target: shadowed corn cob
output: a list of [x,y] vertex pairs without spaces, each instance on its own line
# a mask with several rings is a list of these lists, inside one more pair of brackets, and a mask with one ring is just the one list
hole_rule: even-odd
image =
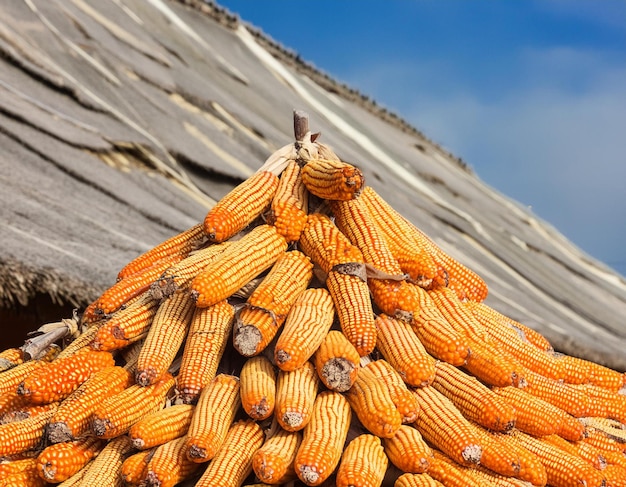
[[296,479],[296,474],[294,468],[295,457],[302,440],[302,436],[300,432],[289,432],[278,428],[276,432],[266,440],[264,444],[255,452],[252,458],[252,465],[254,472],[258,479],[269,484],[282,484]]
[[266,419],[273,414],[275,405],[276,395],[276,372],[269,359],[263,356],[257,356],[246,361],[242,368],[240,375],[240,392],[242,405],[244,410],[252,419],[259,420]]
[[331,391],[324,391],[319,394],[315,401],[313,409],[312,419],[304,430],[303,440],[296,455],[295,466],[296,473],[301,481],[310,486],[316,486],[321,484],[332,474],[340,460],[344,443],[346,439],[351,419],[351,411],[350,406],[342,394]]
[[360,356],[356,349],[340,331],[335,330],[331,330],[326,336],[314,355],[314,363],[318,376],[327,388],[340,392],[344,392],[351,388],[357,376],[360,365]]
[[438,450],[434,449],[433,452],[433,459],[431,459],[429,468],[427,472],[433,478],[442,483],[447,487],[466,487],[473,484],[468,478],[465,473],[466,469],[464,469],[457,463],[445,454]]
[[415,428],[407,425],[402,425],[393,437],[383,439],[384,449],[390,461],[403,472],[414,473],[422,473],[427,471],[433,458],[433,454],[431,448],[427,445],[419,431]]
[[297,431],[302,429],[308,424],[311,419],[319,384],[319,380],[314,367],[310,362],[306,362],[303,366],[292,371],[278,371],[276,396],[275,417],[282,428],[288,431]]
[[111,440],[102,450],[93,461],[89,464],[80,484],[86,486],[113,487],[122,487],[123,483],[121,473],[124,460],[132,450],[132,446],[129,438],[122,436]]
[[252,420],[241,420],[232,424],[222,445],[202,476],[196,484],[196,487],[220,487],[227,486],[239,487],[252,471],[252,460],[254,453],[263,445],[264,433],[260,426]]
[[402,423],[413,423],[416,419],[419,412],[419,404],[415,396],[403,381],[399,373],[391,364],[384,360],[380,359],[369,363],[364,366],[367,370],[371,371],[374,375],[389,391],[392,400],[402,419]]
[[181,366],[177,379],[177,388],[183,401],[187,403],[195,403],[198,398],[203,387],[211,381],[215,376],[230,335],[235,314],[234,307],[226,301],[221,301],[208,308],[196,308],[193,315],[190,328],[183,353]]
[[45,448],[38,457],[38,473],[40,477],[49,482],[58,483],[63,481],[69,478],[75,474],[93,458],[94,458],[104,445],[103,441],[97,438],[88,437],[87,438],[65,443],[58,443]]
[[408,473],[402,475],[398,478],[394,484],[394,487],[442,487],[443,485],[438,481],[434,479],[426,473],[420,474],[412,474]]
[[351,200],[358,197],[364,185],[364,180],[362,172],[354,166],[348,163],[337,160],[323,159],[311,159],[303,167],[301,173],[302,180],[309,192],[321,198],[329,200]]
[[4,397],[7,394],[13,393],[17,391],[19,385],[36,370],[44,366],[47,362],[36,360],[25,362],[4,372],[0,373],[0,398]]
[[179,438],[171,440],[157,447],[150,459],[147,466],[147,471],[145,479],[146,486],[151,487],[172,487],[182,481],[190,477],[200,466],[188,459],[186,454],[187,448],[187,438],[183,436]]
[[11,421],[10,417],[17,411],[30,406],[30,402],[28,398],[18,394],[16,389],[16,391],[4,393],[0,396],[0,425]]
[[0,457],[21,453],[38,446],[43,439],[44,429],[57,408],[53,406],[47,411],[30,418],[20,421],[0,425]]
[[289,242],[293,242],[298,240],[307,220],[308,193],[302,181],[300,165],[294,160],[291,160],[281,175],[279,184],[271,204],[271,210],[268,218],[268,222],[276,227],[278,233],[284,237]]
[[206,307],[217,303],[229,297],[245,284],[265,270],[272,266],[277,259],[283,254],[287,246],[285,239],[277,233],[275,227],[268,225],[260,225],[239,240],[228,246],[221,255],[192,280],[190,287],[198,307]]
[[126,484],[135,485],[139,485],[145,478],[147,474],[147,470],[149,461],[157,448],[153,448],[148,450],[138,452],[127,457],[123,462],[121,468],[120,477]]
[[22,349],[17,348],[11,348],[0,352],[0,373],[14,367],[24,362]]
[[194,411],[194,406],[184,404],[180,404],[165,408],[150,414],[142,418],[131,427],[128,434],[134,448],[141,450],[149,449],[175,439],[183,436],[187,433]]
[[204,220],[204,231],[210,241],[215,242],[223,242],[245,228],[268,207],[273,198],[279,183],[278,177],[271,172],[260,171],[241,183],[226,195],[209,211]]
[[367,487],[377,487],[381,485],[388,465],[389,460],[385,454],[379,438],[370,434],[364,434],[358,436],[349,442],[343,453],[337,472],[336,481],[336,487],[351,487],[357,485]]
[[21,471],[13,473],[2,478],[0,478],[0,487],[44,487],[48,485],[48,483],[37,475],[37,466],[28,465],[28,467]]
[[37,405],[27,404],[14,409],[3,415],[0,424],[5,424],[31,418],[48,411],[50,409],[59,407],[57,402],[44,405]]

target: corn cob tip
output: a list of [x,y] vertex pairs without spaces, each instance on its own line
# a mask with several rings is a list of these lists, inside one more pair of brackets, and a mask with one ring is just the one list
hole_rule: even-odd
[[73,436],[72,432],[66,423],[61,421],[62,422],[52,422],[48,424],[47,429],[47,437],[49,442],[54,444],[59,443],[71,441],[75,439]]
[[307,485],[315,485],[319,482],[320,474],[315,467],[307,465],[302,465],[299,470],[300,471],[299,476]]
[[345,358],[340,357],[336,357],[327,361],[322,368],[321,374],[324,382],[329,388],[338,392],[346,392],[353,385],[352,375],[356,366]]
[[108,430],[111,429],[112,425],[108,419],[100,418],[94,418],[92,422],[92,430],[96,436],[101,436],[105,435]]
[[278,365],[280,365],[285,363],[291,360],[291,355],[286,351],[281,349],[281,350],[276,351],[275,358]]
[[461,455],[466,462],[470,464],[475,464],[475,465],[479,464],[482,456],[482,447],[476,443],[468,445],[462,450]]
[[304,419],[302,413],[294,411],[289,411],[284,414],[282,418],[283,423],[288,426],[295,429],[301,426]]
[[244,325],[237,328],[233,341],[234,346],[242,356],[251,357],[257,353],[257,349],[262,340],[261,332],[254,326],[248,325]]
[[153,367],[148,367],[143,370],[138,370],[135,375],[135,380],[138,385],[145,387],[155,383],[158,379],[158,371]]
[[207,458],[207,454],[206,449],[196,444],[193,444],[188,447],[186,455],[189,460],[196,462],[202,461]]

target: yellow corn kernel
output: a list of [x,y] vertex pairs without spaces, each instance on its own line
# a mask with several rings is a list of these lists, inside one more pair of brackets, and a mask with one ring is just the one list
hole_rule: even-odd
[[39,476],[48,482],[59,483],[69,478],[75,474],[93,458],[97,455],[104,445],[104,441],[92,437],[88,437],[83,439],[65,443],[58,443],[47,447],[40,453],[37,460],[38,464],[38,472]]
[[314,367],[310,362],[306,362],[303,366],[292,371],[278,371],[276,396],[275,417],[282,428],[288,431],[297,431],[303,429],[310,421],[313,410],[313,405],[318,391],[319,381]]
[[276,227],[279,234],[283,235],[288,242],[293,242],[298,240],[305,225],[307,220],[307,213],[308,193],[301,177],[301,170],[299,165],[295,160],[291,160],[281,175],[279,184],[271,204],[271,210],[268,218],[268,222]]
[[416,397],[407,387],[400,374],[396,371],[392,365],[383,359],[379,359],[368,363],[364,367],[373,373],[376,378],[388,389],[392,400],[402,419],[402,423],[413,423],[416,419],[419,412],[419,404]]
[[382,446],[380,438],[369,434],[362,434],[350,441],[344,451],[337,471],[336,484],[337,487],[351,487],[355,485],[372,487],[379,486],[382,484],[389,461]]
[[253,419],[258,420],[266,419],[273,414],[276,400],[276,373],[274,367],[266,356],[258,356],[249,359],[243,365],[240,376],[240,388],[241,400],[244,411]]
[[364,180],[362,172],[354,166],[343,161],[326,159],[311,159],[302,167],[302,180],[309,192],[321,198],[329,200],[351,200],[358,197],[364,185]]
[[421,434],[416,428],[406,425],[402,425],[393,437],[383,439],[384,449],[390,461],[399,469],[404,472],[413,473],[422,473],[427,471],[431,463],[433,456],[432,450],[423,439]]
[[186,454],[187,450],[187,438],[184,436],[166,442],[157,447],[147,464],[147,471],[145,479],[145,483],[150,486],[171,487],[190,477],[196,472],[200,465],[188,459]]
[[132,449],[131,441],[126,436],[121,436],[108,442],[94,460],[89,464],[80,484],[86,486],[113,486],[117,487],[121,482],[121,475],[123,462]]
[[359,353],[356,349],[348,340],[341,331],[331,330],[326,336],[314,355],[314,363],[319,378],[327,388],[339,392],[344,392],[351,388],[355,380],[359,369],[360,359]]
[[179,404],[171,406],[152,413],[146,416],[134,424],[129,430],[128,435],[132,441],[132,446],[139,450],[145,450],[165,443],[183,436],[187,433],[194,411],[194,405]]
[[45,427],[57,408],[53,405],[49,410],[30,418],[20,421],[0,425],[0,457],[12,455],[24,452],[37,446],[42,439]]
[[255,452],[252,458],[252,466],[255,474],[259,480],[268,484],[282,484],[296,479],[296,474],[294,468],[295,457],[302,440],[302,435],[299,431],[291,432],[278,428],[276,432],[266,440],[264,444]]

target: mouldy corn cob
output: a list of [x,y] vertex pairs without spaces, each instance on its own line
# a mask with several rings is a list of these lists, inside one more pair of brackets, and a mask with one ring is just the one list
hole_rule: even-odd
[[319,384],[319,380],[314,367],[310,362],[306,362],[303,366],[292,371],[278,371],[276,397],[275,416],[281,427],[287,431],[295,431],[302,430],[311,420]]
[[244,410],[252,419],[259,420],[264,420],[273,415],[276,398],[276,372],[269,359],[263,356],[258,356],[249,359],[243,366],[240,375],[240,392],[242,405]]
[[320,379],[328,389],[340,392],[344,392],[350,389],[356,379],[360,365],[360,356],[356,349],[340,331],[334,330],[330,330],[322,342],[314,355],[314,362],[317,373]]
[[326,159],[312,159],[305,164],[302,169],[302,180],[309,192],[321,198],[329,200],[351,200],[358,197],[364,185],[364,180],[362,172],[354,166],[343,161]]
[[190,285],[197,307],[206,307],[217,303],[229,297],[245,284],[265,270],[272,266],[277,259],[283,254],[287,246],[285,239],[277,233],[275,227],[268,225],[260,225],[239,240],[228,246],[221,255],[193,279]]
[[337,472],[336,483],[336,487],[351,487],[355,485],[367,487],[377,487],[381,485],[386,472],[389,460],[385,454],[381,442],[380,438],[370,434],[364,434],[358,436],[349,442],[343,453]]
[[58,443],[45,448],[38,457],[38,473],[40,477],[49,482],[58,483],[63,481],[69,478],[75,474],[95,456],[104,445],[100,439],[91,437],[87,437],[83,439],[64,443]]
[[422,473],[427,471],[430,466],[433,456],[432,450],[423,439],[421,434],[416,428],[406,425],[402,425],[393,437],[383,439],[384,449],[390,461],[399,469],[404,472],[413,473]]
[[148,462],[145,483],[148,486],[161,487],[172,487],[178,483],[190,477],[200,466],[188,459],[186,454],[187,448],[187,438],[183,436],[179,438],[171,440],[157,447],[154,453]]
[[194,411],[194,406],[184,404],[180,404],[165,408],[150,414],[141,419],[130,428],[128,435],[134,448],[141,450],[149,449],[175,439],[182,437],[187,433]]
[[277,428],[275,433],[267,439],[261,447],[253,454],[252,461],[252,466],[255,474],[259,480],[269,484],[282,484],[296,479],[296,474],[294,468],[295,457],[302,440],[302,435],[299,431],[291,432],[286,431],[281,428]]
[[291,160],[281,175],[278,187],[271,204],[271,208],[268,218],[268,222],[276,227],[277,231],[289,242],[293,242],[298,240],[306,223],[307,219],[308,193],[302,179],[300,166],[295,160]]
[[124,460],[132,450],[132,446],[129,438],[122,436],[111,440],[102,450],[93,461],[89,464],[80,484],[84,486],[113,487],[122,487],[123,483],[121,475],[121,471]]

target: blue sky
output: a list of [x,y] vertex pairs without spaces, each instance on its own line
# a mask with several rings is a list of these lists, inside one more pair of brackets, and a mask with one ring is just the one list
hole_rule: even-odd
[[626,0],[561,0],[473,1],[461,0],[311,1],[223,0],[218,2],[330,75],[372,97],[467,162],[484,182],[532,209],[535,214],[551,223],[582,249],[626,275]]

